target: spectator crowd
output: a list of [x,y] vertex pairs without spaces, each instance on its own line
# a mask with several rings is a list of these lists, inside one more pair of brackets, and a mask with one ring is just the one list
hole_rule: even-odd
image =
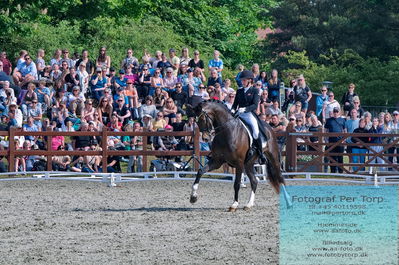
[[[235,79],[223,78],[224,66],[219,51],[215,50],[212,59],[205,63],[201,58],[200,52],[195,50],[192,57],[188,49],[184,48],[178,55],[174,49],[169,49],[168,54],[157,50],[153,56],[147,52],[137,59],[132,49],[128,49],[122,62],[113,62],[105,47],[101,47],[94,60],[86,49],[79,54],[75,53],[71,56],[67,49],[56,49],[50,61],[45,61],[45,50],[39,49],[35,55],[23,50],[19,53],[19,57],[12,63],[4,50],[0,55],[0,107],[1,117],[0,130],[8,130],[11,126],[32,132],[51,130],[58,131],[100,131],[104,130],[119,131],[194,131],[196,126],[194,117],[188,117],[185,111],[187,104],[199,99],[214,99],[222,101],[231,109],[236,93],[235,87],[241,87],[240,74],[245,68],[240,64]],[[254,64],[251,69],[253,76],[253,85],[259,89],[260,100],[257,112],[260,119],[270,124],[275,132],[284,132],[289,125],[297,132],[319,131],[323,128],[330,132],[399,133],[399,111],[380,113],[376,118],[361,107],[360,97],[355,91],[355,84],[351,83],[340,101],[336,99],[334,93],[323,86],[316,98],[316,107],[314,111],[309,109],[309,103],[313,95],[302,74],[291,80],[289,86],[283,90],[284,85],[275,69],[270,73],[260,70],[259,64]],[[106,166],[108,172],[121,172],[121,161],[127,162],[127,172],[142,171],[142,161],[140,156],[121,157],[115,156],[108,157],[107,165],[103,165],[101,156],[80,156],[72,157],[65,155],[53,157],[53,169],[65,171],[84,172],[100,172]],[[101,137],[79,136],[68,139],[62,136],[52,137],[52,150],[101,150]],[[190,149],[194,141],[189,137],[162,137],[151,137],[150,142],[155,150]],[[139,150],[143,149],[141,136],[108,137],[107,143],[108,149],[125,150]],[[38,156],[17,157],[15,171],[45,170],[45,162]],[[14,139],[17,148],[22,150],[46,149],[46,137],[27,136]],[[393,141],[378,137],[367,137],[359,139],[348,139],[347,142],[366,142],[381,143],[381,146],[371,147],[377,152],[381,151],[384,141]],[[362,154],[368,153],[367,148],[348,146],[347,152]],[[364,163],[365,156],[353,156],[353,163]],[[209,143],[202,139],[201,146],[202,150],[209,150]],[[399,148],[393,147],[386,151],[390,154],[399,153]],[[0,143],[3,149],[8,148],[8,142],[3,139]],[[336,146],[334,152],[344,152],[343,146]],[[284,145],[284,139],[280,138],[279,145],[282,151]],[[331,172],[339,172],[341,168],[331,167]],[[328,142],[336,142],[339,137],[331,137]],[[389,159],[392,163],[395,158],[393,154]],[[384,163],[380,158],[374,163]],[[342,162],[342,156],[335,159]],[[5,171],[4,164],[0,170]]]

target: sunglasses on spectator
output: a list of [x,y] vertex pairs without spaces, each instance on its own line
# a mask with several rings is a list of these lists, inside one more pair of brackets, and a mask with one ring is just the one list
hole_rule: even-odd
[[145,68],[143,70],[145,71],[149,69]]
[[31,58],[30,57],[26,57],[25,60],[30,60]]
[[323,89],[320,91],[324,92],[328,90]]
[[302,122],[302,120],[297,120],[297,122]]
[[295,121],[295,119],[293,118],[288,119],[291,121]]
[[354,104],[360,104],[360,102],[354,102]]
[[256,84],[256,86],[262,86],[262,84]]
[[118,100],[118,102],[123,102],[123,99],[119,99],[121,100]]
[[329,95],[329,97],[334,97],[334,95]]
[[157,117],[163,117],[163,115],[157,115]]
[[32,101],[32,103],[37,103],[37,101]]

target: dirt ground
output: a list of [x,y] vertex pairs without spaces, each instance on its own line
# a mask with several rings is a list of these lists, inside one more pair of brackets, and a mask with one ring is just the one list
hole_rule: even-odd
[[54,180],[37,180],[35,181],[0,181],[0,264],[278,264],[278,197],[268,184],[259,184],[255,208],[248,213],[242,210],[249,196],[250,188],[242,189],[240,210],[231,214],[226,211],[232,202],[233,194],[232,183],[201,182],[199,190],[199,201],[193,205],[188,202],[192,181],[155,181],[126,183],[112,189],[101,183]]

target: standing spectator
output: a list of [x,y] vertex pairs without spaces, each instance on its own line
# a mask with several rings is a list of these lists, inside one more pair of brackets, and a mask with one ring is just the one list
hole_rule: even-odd
[[[328,132],[333,133],[342,133],[344,132],[345,124],[345,119],[341,118],[340,115],[340,109],[338,108],[334,108],[333,111],[333,116],[327,119],[325,124],[324,127],[326,128]],[[337,156],[331,156],[334,161],[328,161],[331,163],[343,163],[343,158],[342,154]],[[342,145],[338,145],[329,151],[332,153],[343,153],[344,149]],[[338,173],[336,172],[342,173],[343,171],[341,167],[335,166],[330,166],[331,170],[331,173]],[[333,143],[338,142],[341,138],[342,137],[338,137],[334,136],[335,137],[329,137],[328,141],[330,142],[328,143]],[[326,149],[329,149],[329,146],[327,146]]]
[[4,51],[3,50],[0,54],[0,61],[2,64],[3,68],[2,72],[3,70],[8,76],[11,75],[12,71],[12,65],[8,58],[7,57],[7,53]]
[[26,84],[38,78],[36,66],[29,55],[27,53],[24,58],[25,61],[15,68],[13,74],[14,84],[20,87],[22,87]]
[[70,58],[69,57],[69,50],[65,49],[62,52],[62,57],[63,57],[61,61],[61,63],[66,62],[68,64],[68,68],[72,68],[76,66],[75,65],[74,61]]
[[[367,148],[362,144],[364,143],[368,143],[369,141],[369,137],[352,137],[352,142],[359,144],[359,146],[354,146],[352,149],[353,154],[359,154],[359,156],[353,156],[353,163],[356,164],[361,163],[359,164],[364,164],[367,152]],[[366,133],[370,132],[366,129],[366,124],[365,120],[363,118],[359,119],[359,127],[354,130],[353,133]],[[353,167],[353,171],[357,172],[358,168],[359,167]],[[364,170],[364,167],[359,170]]]
[[327,91],[327,87],[325,86],[324,85],[321,89],[321,94],[317,96],[316,101],[316,113],[317,117],[321,120],[324,120],[323,113],[324,103],[328,100]]
[[50,61],[50,65],[52,66],[56,64],[58,65],[62,65],[61,64],[62,57],[61,59],[62,51],[60,49],[56,49],[58,50],[55,50],[53,58]]
[[323,122],[324,122],[329,118],[333,116],[333,110],[336,108],[340,109],[341,108],[339,103],[334,97],[334,93],[330,91],[328,95],[328,99],[329,100],[325,101],[323,108]]
[[180,61],[179,57],[176,56],[176,52],[175,49],[171,48],[170,50],[169,48],[169,62],[171,63],[173,70],[173,76],[177,77],[178,71],[178,70],[180,67]]
[[366,124],[366,129],[369,130],[370,130],[370,129],[372,125],[372,114],[370,112],[366,111],[363,116],[365,120]]
[[190,61],[191,61],[191,59],[189,55],[189,51],[188,48],[183,48],[182,51],[182,56],[180,58],[180,65],[183,65],[188,66]]
[[[280,93],[280,89],[281,81],[278,76],[278,71],[275,69],[273,69],[271,74],[271,78],[268,81],[268,85],[269,97],[272,101],[276,99],[279,100]],[[300,101],[302,102],[301,99]]]
[[353,99],[353,109],[356,109],[358,114],[358,118],[363,117],[363,116],[365,112],[363,108],[361,106],[360,100],[358,96],[354,96]]
[[[143,166],[143,156],[131,156],[130,158],[129,156],[129,161],[128,170],[131,169],[131,172],[142,172]],[[131,146],[132,150],[143,150],[143,136],[134,136],[131,141]],[[135,122],[133,125],[133,131],[136,132],[142,132],[142,128],[139,122]]]
[[267,72],[265,71],[261,71],[259,75],[259,80],[257,81],[261,81],[262,85],[262,90],[264,90],[268,89],[268,83]]
[[[316,115],[311,115],[310,120],[310,125],[308,129],[309,132],[319,132],[322,127],[321,124]],[[309,140],[313,143],[317,143],[319,139],[317,138],[319,137],[310,137]],[[313,146],[309,146],[309,151],[315,151],[317,150],[312,147]]]
[[236,76],[235,78],[238,88],[241,88],[242,87],[241,76],[241,75],[245,68],[244,67],[242,64],[239,64],[237,67],[238,71],[239,71]]
[[125,69],[130,65],[134,65],[132,66],[136,69],[138,69],[139,65],[138,59],[132,55],[134,54],[134,53],[132,49],[130,47],[127,51],[126,57],[122,60],[121,67],[121,69]]
[[150,88],[151,84],[151,79],[150,68],[146,66],[147,67],[143,67],[142,72],[140,72],[139,77],[138,84],[137,88],[139,96],[139,99],[144,99],[149,93]]
[[218,74],[219,77],[222,77],[222,72],[224,67],[223,62],[219,57],[220,57],[220,53],[218,50],[214,50],[213,57],[214,58],[210,60],[208,64],[209,71],[216,70]]
[[79,79],[79,83],[81,88],[81,91],[82,93],[87,95],[88,91],[89,83],[89,74],[86,69],[86,64],[83,62],[82,61],[79,65],[77,72],[77,75]]
[[99,51],[99,54],[96,61],[96,67],[105,68],[105,71],[107,75],[109,71],[109,69],[111,66],[111,58],[106,53],[106,47],[101,47]]
[[[353,109],[350,112],[350,118],[346,120],[345,125],[345,132],[348,133],[353,133],[354,130],[359,127],[359,118],[357,118],[357,110]],[[353,146],[347,146],[347,150],[345,151],[349,154],[352,153]],[[346,140],[347,143],[352,143],[351,137],[348,137]],[[351,156],[349,156],[349,159],[351,163],[352,161]]]
[[256,63],[252,65],[252,69],[251,70],[253,74],[253,77],[254,83],[258,81],[260,78],[260,73],[259,64]]
[[89,76],[93,75],[95,68],[95,64],[89,59],[89,55],[88,50],[84,50],[86,49],[82,50],[82,55],[81,59],[78,60],[75,65],[75,68],[78,68],[82,62],[83,63],[84,63],[86,70],[86,71],[89,75]]
[[298,84],[294,87],[294,95],[295,101],[300,101],[302,104],[302,112],[304,112],[306,114],[308,108],[309,102],[312,97],[312,93],[310,89],[306,84],[305,79],[303,75],[300,75],[297,80]]
[[[383,150],[382,141],[382,137],[378,136],[379,137],[371,137],[370,139],[370,143],[378,144],[382,144],[381,145],[375,146],[370,146],[370,149],[374,151],[375,152],[370,152],[368,153],[372,156],[382,151]],[[383,127],[379,125],[379,121],[377,117],[374,117],[372,121],[372,125],[369,131],[369,133],[374,134],[382,134],[383,132]],[[384,160],[381,157],[377,156],[369,163],[374,164],[385,164]],[[372,167],[370,167],[370,172],[368,173],[372,173]],[[385,168],[381,168],[382,171]]]
[[355,84],[351,83],[350,82],[348,89],[348,90],[343,96],[341,102],[343,106],[343,108],[345,112],[345,116],[347,116],[350,110],[353,108],[354,104],[354,97],[358,95],[354,92],[355,88]]
[[204,69],[204,64],[203,60],[200,59],[200,54],[198,50],[195,50],[194,53],[194,58],[190,60],[188,66],[193,70],[197,68],[198,67],[202,72]]
[[[389,123],[390,131],[391,134],[399,134],[399,111],[395,110],[393,113],[392,121]],[[395,154],[399,155],[399,146],[397,145],[395,146],[393,146],[388,149],[388,154]],[[394,157],[390,155],[389,160],[392,163],[394,163]],[[399,156],[396,156],[396,163],[399,164]],[[395,137],[391,140],[397,140],[397,137]],[[392,168],[389,169],[392,170]]]

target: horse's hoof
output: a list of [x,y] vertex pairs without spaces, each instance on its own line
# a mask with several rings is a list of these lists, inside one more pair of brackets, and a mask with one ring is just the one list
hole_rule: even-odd
[[236,212],[237,208],[233,207],[229,207],[228,212]]
[[242,209],[245,211],[250,211],[251,209],[251,207],[246,206]]
[[190,196],[190,203],[195,204],[193,203],[197,202],[198,198],[197,196]]

